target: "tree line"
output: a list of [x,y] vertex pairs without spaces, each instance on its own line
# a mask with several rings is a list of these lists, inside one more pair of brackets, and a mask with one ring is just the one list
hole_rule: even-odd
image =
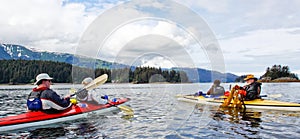
[[162,70],[161,68],[147,67],[126,68],[118,69],[107,69],[103,68],[91,69],[82,67],[72,66],[71,64],[60,62],[47,61],[31,60],[0,60],[0,84],[22,84],[31,83],[35,82],[35,77],[40,73],[47,73],[54,78],[53,81],[55,83],[79,83],[86,77],[97,77],[103,74],[109,74],[108,82],[125,83],[129,82],[138,83],[163,82],[177,83],[180,82],[189,82],[188,78],[185,72],[181,71],[171,70]]
[[285,77],[294,78],[298,80],[298,76],[295,74],[290,72],[290,70],[288,66],[274,65],[270,68],[269,66],[266,70],[265,74],[263,74],[260,78],[268,77],[272,79],[271,80],[277,79],[278,78]]
[[35,81],[35,77],[40,73],[47,73],[53,77],[53,82],[62,83],[67,83],[71,82],[71,73],[72,65],[60,62],[43,61],[31,60],[0,60],[0,83],[18,84],[21,83],[32,83]]
[[182,71],[170,70],[162,70],[161,68],[147,67],[137,67],[135,68],[129,68],[117,69],[111,70],[110,74],[112,78],[111,77],[111,82],[126,83],[126,82],[141,83],[147,83],[160,82],[164,82],[177,83],[182,82],[184,83],[189,82],[188,78],[186,73]]

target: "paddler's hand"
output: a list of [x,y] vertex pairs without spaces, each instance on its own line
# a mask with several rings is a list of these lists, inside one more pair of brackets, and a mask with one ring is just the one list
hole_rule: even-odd
[[70,89],[68,94],[71,96],[73,96],[76,92],[77,90],[74,88],[72,88]]
[[236,85],[234,87],[235,90],[245,90],[243,87]]
[[63,98],[68,99],[66,98],[71,98],[71,96],[72,95],[68,94]]
[[108,96],[106,95],[100,97],[103,99],[104,99],[108,100]]
[[235,90],[239,90],[240,88],[240,86],[236,85],[234,87]]

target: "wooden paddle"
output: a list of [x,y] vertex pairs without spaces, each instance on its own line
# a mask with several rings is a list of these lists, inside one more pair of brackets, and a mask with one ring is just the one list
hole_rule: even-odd
[[[103,84],[107,81],[108,77],[108,75],[106,74],[104,74],[100,76],[95,79],[90,83],[83,88],[71,95],[72,96],[73,96],[77,94],[81,91],[88,91],[98,87],[99,86]],[[110,104],[113,106],[117,107],[121,110],[128,115],[133,115],[134,113],[134,112],[130,107],[123,105],[122,106],[118,105]]]
[[108,77],[108,75],[106,74],[104,74],[100,76],[95,79],[90,83],[85,86],[81,89],[80,89],[73,94],[72,93],[71,97],[84,91],[88,91],[93,89],[103,84],[107,81]]
[[104,74],[100,76],[95,79],[90,83],[84,87],[84,89],[89,90],[93,89],[103,84],[107,81],[108,77],[108,75],[106,74]]

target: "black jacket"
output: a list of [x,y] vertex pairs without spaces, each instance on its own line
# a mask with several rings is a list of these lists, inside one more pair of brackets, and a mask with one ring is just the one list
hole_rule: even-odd
[[246,92],[246,96],[245,99],[248,100],[253,100],[259,98],[259,96],[258,96],[260,92],[259,92],[261,89],[261,83],[257,82],[253,82],[252,84],[248,85],[247,85],[244,87],[247,93]]

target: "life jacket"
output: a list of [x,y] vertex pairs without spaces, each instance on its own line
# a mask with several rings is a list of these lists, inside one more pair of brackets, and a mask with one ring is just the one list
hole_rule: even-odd
[[36,91],[31,92],[28,96],[27,101],[27,106],[28,110],[35,111],[43,110],[42,109],[42,102],[40,98],[42,91],[38,91],[38,92]]
[[253,100],[259,98],[258,96],[259,92],[258,93],[258,88],[261,88],[261,83],[257,82],[255,82],[249,85],[246,85],[245,87],[246,93],[247,91],[245,98],[247,100]]
[[42,109],[42,102],[40,98],[42,92],[47,89],[46,87],[42,87],[40,88],[33,88],[32,92],[28,95],[27,100],[27,106],[28,110],[35,111],[43,110]]

